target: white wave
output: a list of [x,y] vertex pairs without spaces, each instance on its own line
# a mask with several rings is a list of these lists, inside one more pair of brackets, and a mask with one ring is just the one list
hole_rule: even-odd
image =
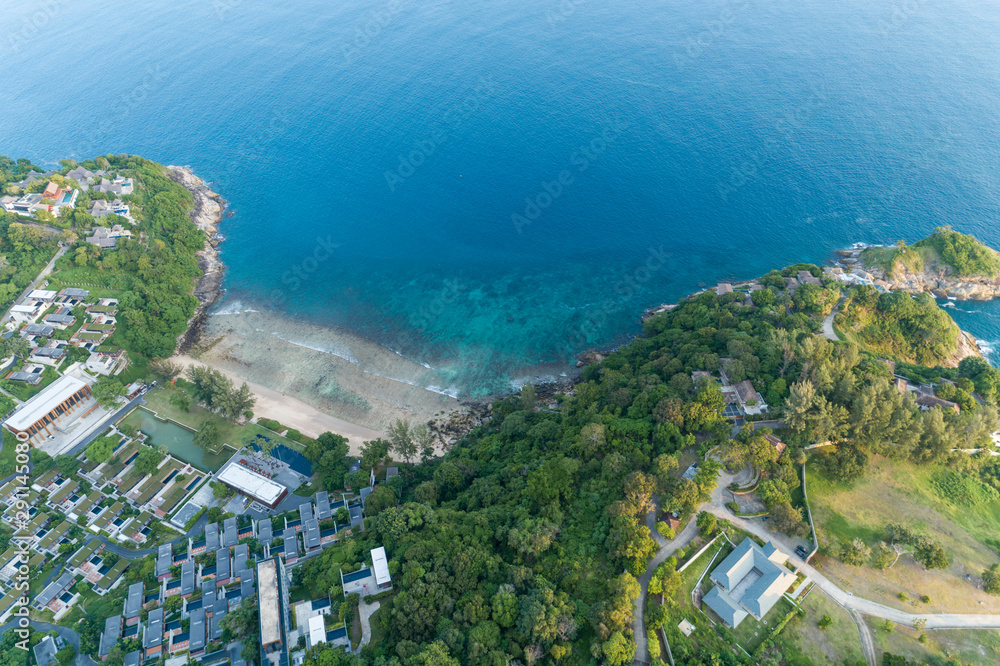
[[956,301],[958,300],[957,297],[947,296],[947,300],[952,301]]
[[294,340],[284,337],[278,333],[272,331],[272,335],[290,344],[315,351],[332,355],[347,361],[360,368],[360,363],[352,354],[349,348],[343,345],[328,348]]
[[233,315],[242,313],[243,303],[239,299],[231,302],[223,304],[214,311],[212,312],[212,316]]
[[[354,357],[349,348],[343,345],[338,345],[332,348],[319,346],[286,338],[275,332],[271,332],[272,335],[290,344],[322,353],[330,354],[350,363],[366,374],[382,378],[391,381],[405,384],[457,399],[460,393],[459,389],[453,386],[446,389],[436,385],[424,385],[412,380],[393,376],[363,367],[360,361]],[[427,363],[419,363],[424,367],[433,370]],[[395,350],[391,350],[402,358],[407,358]]]
[[942,308],[943,307],[957,308],[957,306],[952,302],[947,302],[942,304]]

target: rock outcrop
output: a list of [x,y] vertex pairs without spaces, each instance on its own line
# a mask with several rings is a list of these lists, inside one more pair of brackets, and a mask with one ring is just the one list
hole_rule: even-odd
[[220,242],[218,235],[218,226],[224,213],[226,202],[221,196],[213,191],[187,167],[167,166],[169,177],[189,190],[194,198],[194,206],[191,215],[192,222],[206,234],[205,246],[198,252],[199,266],[203,273],[196,286],[194,293],[200,302],[185,332],[178,339],[180,353],[185,353],[198,343],[202,328],[212,307],[218,302],[222,292],[221,287],[224,275],[225,267],[219,257],[218,246]]
[[841,262],[856,275],[866,271],[874,281],[883,283],[886,288],[914,293],[928,292],[939,298],[953,298],[959,300],[989,300],[1000,297],[1000,277],[994,278],[960,277],[949,275],[947,269],[913,272],[900,265],[890,276],[883,268],[864,266],[861,257],[862,249],[851,249],[837,252]]

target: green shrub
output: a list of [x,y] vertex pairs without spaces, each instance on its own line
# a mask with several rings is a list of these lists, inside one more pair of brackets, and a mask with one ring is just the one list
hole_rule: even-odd
[[931,486],[940,497],[954,504],[965,507],[974,508],[999,499],[1000,495],[997,490],[973,477],[965,475],[955,471],[945,471],[934,474],[931,479]]

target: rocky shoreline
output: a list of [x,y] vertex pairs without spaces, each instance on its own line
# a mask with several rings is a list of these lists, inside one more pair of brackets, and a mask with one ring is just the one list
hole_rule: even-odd
[[877,267],[866,267],[862,259],[862,253],[868,246],[859,245],[848,250],[837,251],[838,261],[845,270],[870,280],[876,285],[892,290],[905,291],[909,293],[930,293],[937,298],[950,298],[958,300],[991,300],[1000,297],[1000,278],[968,278],[952,277],[943,270],[934,273],[926,271],[916,272],[906,271],[900,276],[889,276],[885,270]]
[[186,166],[167,166],[168,176],[191,192],[194,198],[194,207],[190,215],[193,223],[206,234],[205,245],[198,253],[199,266],[203,273],[196,285],[194,293],[200,302],[186,330],[178,339],[178,353],[184,354],[198,344],[209,313],[221,297],[225,267],[219,256],[218,247],[221,241],[218,235],[218,227],[225,211],[226,201],[217,193],[212,190]]

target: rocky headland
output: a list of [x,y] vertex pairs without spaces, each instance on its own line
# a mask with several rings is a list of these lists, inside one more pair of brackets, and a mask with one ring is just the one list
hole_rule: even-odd
[[865,264],[862,254],[866,248],[861,246],[837,252],[839,262],[845,270],[872,281],[877,286],[882,286],[887,289],[915,293],[928,292],[938,298],[951,298],[959,300],[989,300],[1000,297],[1000,277],[961,277],[952,275],[948,266],[935,266],[918,271],[912,271],[905,266],[897,264],[891,274],[883,268]]
[[178,353],[186,353],[198,343],[209,313],[221,296],[225,267],[219,257],[218,246],[220,242],[218,227],[224,214],[226,203],[222,197],[211,189],[186,166],[167,166],[168,176],[191,192],[194,198],[194,206],[191,213],[192,222],[205,233],[205,245],[198,253],[200,268],[203,274],[196,285],[194,293],[200,302],[185,332],[178,339]]

